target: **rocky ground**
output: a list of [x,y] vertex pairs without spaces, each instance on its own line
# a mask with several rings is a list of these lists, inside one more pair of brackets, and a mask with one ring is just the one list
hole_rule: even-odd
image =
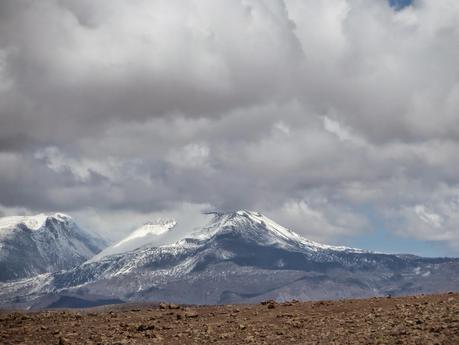
[[395,298],[376,298],[364,300],[277,303],[269,301],[256,305],[237,305],[188,307],[171,304],[149,305],[128,305],[81,310],[53,310],[37,312],[0,311],[0,344],[197,344],[213,343],[218,344],[391,344],[459,344],[459,294],[450,294]]

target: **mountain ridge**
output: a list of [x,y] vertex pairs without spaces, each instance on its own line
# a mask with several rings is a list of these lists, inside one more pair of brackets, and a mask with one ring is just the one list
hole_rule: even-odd
[[22,216],[4,217],[0,219],[0,281],[15,279],[27,278],[42,273],[49,273],[63,269],[69,269],[82,263],[96,254],[106,245],[105,241],[99,237],[91,234],[79,227],[71,217],[62,213],[44,213],[32,216]]
[[0,285],[0,305],[32,308],[43,305],[48,295],[96,296],[131,302],[154,301],[166,301],[191,304],[251,303],[266,299],[284,300],[293,299],[313,300],[318,299],[333,299],[453,291],[459,289],[459,259],[449,258],[425,258],[413,256],[379,253],[346,247],[324,245],[308,240],[257,212],[241,210],[232,212],[216,214],[206,225],[194,231],[175,243],[158,246],[147,244],[134,250],[87,261],[69,270],[47,274],[26,280]]
[[161,245],[162,241],[169,232],[173,230],[177,223],[174,219],[158,219],[158,220],[145,223],[133,231],[128,235],[114,244],[106,248],[89,260],[90,261],[97,261],[104,257],[124,253],[141,248],[142,247],[150,245]]

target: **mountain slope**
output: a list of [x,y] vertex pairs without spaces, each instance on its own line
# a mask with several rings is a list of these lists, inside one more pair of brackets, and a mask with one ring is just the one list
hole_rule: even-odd
[[95,295],[130,301],[156,301],[165,300],[183,303],[210,304],[221,303],[248,303],[270,298],[280,300],[295,299],[328,299],[421,293],[454,290],[459,290],[459,260],[446,258],[432,259],[413,256],[381,254],[351,248],[322,245],[308,240],[255,212],[238,211],[225,214],[216,214],[209,224],[174,244],[161,246],[147,245],[135,250],[88,261],[71,270],[4,285],[0,285],[0,304],[6,306],[42,306],[47,295],[75,294],[81,297]]
[[160,219],[154,222],[150,222],[143,225],[134,231],[128,236],[120,241],[106,248],[90,260],[92,261],[96,261],[108,256],[129,252],[147,245],[152,245],[157,246],[161,245],[163,240],[168,232],[174,228],[176,224],[176,220],[168,220]]
[[40,214],[35,216],[13,217],[0,218],[0,281],[30,277],[42,273],[73,268],[90,258],[102,250],[106,244],[102,239],[94,237],[83,230],[67,215],[58,213],[54,214]]

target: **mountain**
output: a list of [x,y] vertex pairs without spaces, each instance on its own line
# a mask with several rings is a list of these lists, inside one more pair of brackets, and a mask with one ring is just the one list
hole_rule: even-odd
[[17,216],[0,218],[0,281],[5,281],[30,277],[43,273],[74,268],[101,251],[106,245],[105,241],[90,234],[80,228],[69,216],[59,213],[53,214],[41,214],[33,216]]
[[163,244],[163,241],[168,233],[170,231],[175,227],[176,221],[172,219],[159,219],[154,222],[149,222],[143,225],[134,231],[128,236],[115,244],[108,247],[90,260],[95,261],[107,256],[129,252],[147,245],[154,246],[159,246]]
[[57,296],[76,296],[83,300],[88,296],[102,296],[106,299],[114,299],[126,301],[166,301],[197,304],[250,303],[268,299],[285,300],[295,299],[310,300],[409,294],[459,290],[459,259],[445,258],[423,258],[415,256],[376,253],[358,249],[325,245],[310,241],[258,213],[243,210],[229,213],[215,213],[208,224],[175,243],[161,246],[145,245],[134,250],[90,260],[70,270],[40,276],[12,283],[0,284],[0,305],[20,307],[44,307],[51,296],[56,300]]

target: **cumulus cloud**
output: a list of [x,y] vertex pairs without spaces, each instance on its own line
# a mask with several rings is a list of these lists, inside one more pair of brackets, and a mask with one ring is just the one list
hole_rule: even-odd
[[301,233],[306,229],[308,236],[316,240],[323,241],[328,241],[334,243],[339,243],[338,239],[345,235],[355,235],[363,233],[369,230],[369,223],[366,218],[361,216],[344,205],[338,205],[329,202],[325,199],[314,200],[288,201],[280,208],[271,214],[283,224],[285,224]]
[[416,0],[409,6],[396,10],[387,1],[335,0],[320,2],[311,0],[177,1],[158,1],[22,0],[5,0],[0,5],[0,212],[68,211],[104,233],[117,237],[129,224],[110,230],[101,217],[131,219],[133,223],[157,214],[183,211],[182,203],[194,211],[208,207],[223,209],[251,208],[265,213],[295,230],[316,239],[338,242],[341,236],[355,236],[371,229],[373,220],[362,210],[373,209],[397,235],[444,243],[459,249],[454,197],[459,185],[459,115],[459,4],[453,0]]
[[396,213],[393,219],[399,218],[399,224],[398,232],[402,235],[437,242],[448,242],[456,251],[459,247],[458,231],[459,225],[459,191],[457,188],[451,189],[444,186],[439,192],[424,200],[425,204],[420,204],[408,207],[404,207],[397,211],[392,211]]

